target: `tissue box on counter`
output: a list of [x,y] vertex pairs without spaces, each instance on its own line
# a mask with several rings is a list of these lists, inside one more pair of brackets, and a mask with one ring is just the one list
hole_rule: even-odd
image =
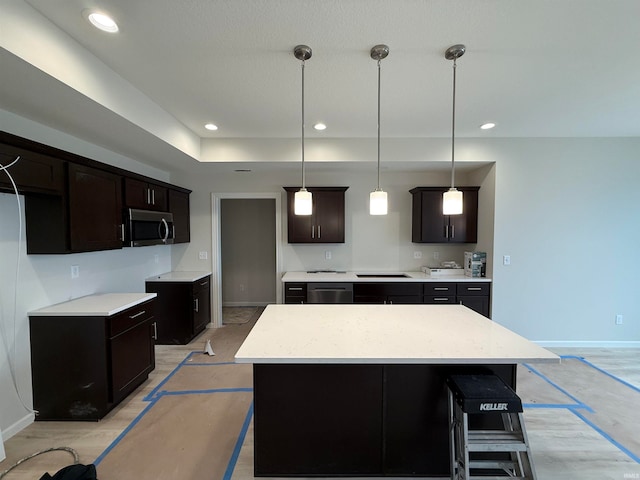
[[472,277],[486,277],[486,252],[464,252],[464,272],[465,276]]

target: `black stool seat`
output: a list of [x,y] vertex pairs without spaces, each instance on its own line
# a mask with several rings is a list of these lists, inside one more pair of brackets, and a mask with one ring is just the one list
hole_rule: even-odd
[[468,414],[486,413],[514,413],[523,411],[521,400],[511,387],[510,387],[497,375],[452,375],[448,377],[447,383],[453,394],[455,400],[463,411]]

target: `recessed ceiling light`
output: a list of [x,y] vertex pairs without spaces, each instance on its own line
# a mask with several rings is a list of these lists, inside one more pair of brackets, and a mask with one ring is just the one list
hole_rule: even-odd
[[215,131],[218,130],[218,126],[212,123],[207,123],[205,126],[206,129],[211,131]]
[[327,128],[326,124],[322,123],[316,123],[313,128],[316,130],[321,131],[325,130]]
[[480,126],[480,128],[484,130],[488,130],[493,128],[497,125],[494,123],[488,122],[490,123],[486,123]]
[[86,17],[92,25],[101,30],[110,33],[115,33],[119,31],[118,25],[116,23],[111,17],[101,12],[86,12]]

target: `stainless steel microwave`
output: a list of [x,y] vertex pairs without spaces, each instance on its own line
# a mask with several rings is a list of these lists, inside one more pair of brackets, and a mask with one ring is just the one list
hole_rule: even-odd
[[128,209],[127,214],[125,244],[134,247],[155,245],[174,244],[175,230],[172,213],[133,209]]

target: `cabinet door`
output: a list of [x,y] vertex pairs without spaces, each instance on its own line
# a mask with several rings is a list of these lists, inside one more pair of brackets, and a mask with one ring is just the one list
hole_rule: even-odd
[[489,311],[489,297],[483,296],[457,296],[458,303],[459,303],[483,315],[488,318],[490,318]]
[[285,298],[284,304],[301,304],[307,302],[307,283],[285,283],[285,290],[284,294]]
[[114,249],[122,248],[122,228],[123,224],[121,202],[121,177],[117,175],[101,170],[76,164],[69,164],[69,217],[71,252],[78,252]]
[[189,194],[179,191],[171,189],[168,193],[169,205],[169,210],[173,215],[175,234],[174,243],[190,243],[190,213]]
[[140,379],[147,376],[152,369],[155,362],[149,353],[153,351],[153,340],[151,336],[149,319],[145,319],[126,331],[121,333],[110,340],[111,362],[112,400],[116,403],[129,393],[140,383]]
[[314,207],[315,243],[344,243],[345,231],[345,216],[344,211],[345,207],[344,192],[340,191],[321,191],[314,194]]
[[[19,160],[8,169],[17,187],[20,194],[35,193],[55,194],[59,195],[63,194],[64,180],[63,161],[57,158],[30,151],[10,145],[0,144],[0,164],[6,166],[10,164],[19,156]],[[13,187],[8,177],[4,172],[0,172],[0,191],[13,192]]]
[[210,277],[206,277],[206,278],[198,280],[194,283],[193,308],[193,334],[194,336],[202,332],[211,319],[210,298]]
[[128,208],[167,211],[168,207],[168,197],[167,188],[137,179],[126,177],[124,182],[125,186],[125,207]]
[[[312,235],[313,215],[295,215],[294,202],[295,190],[287,190],[287,215],[288,243],[311,243],[313,240]],[[314,204],[316,200],[314,195],[313,196]]]
[[477,243],[477,223],[478,201],[478,192],[473,190],[467,190],[461,189],[463,192],[463,214],[457,215],[449,216],[449,236],[448,241],[454,243]]

